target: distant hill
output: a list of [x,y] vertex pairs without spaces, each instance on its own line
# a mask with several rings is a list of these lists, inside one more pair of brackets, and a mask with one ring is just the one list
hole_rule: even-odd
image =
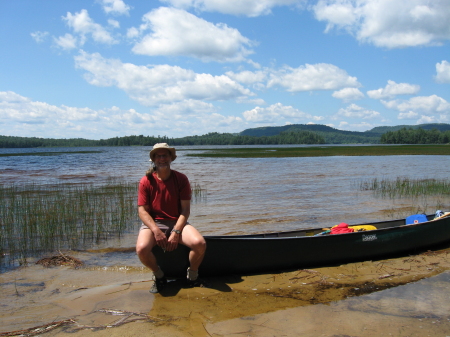
[[445,131],[449,131],[450,129],[450,124],[440,123],[429,123],[431,124],[409,125],[387,126],[382,126],[376,127],[368,131],[374,133],[381,134],[392,131],[396,131],[400,130],[404,128],[409,129],[409,128],[413,129],[417,129],[421,128],[425,130],[430,130],[435,129],[442,132]]
[[313,124],[315,125],[293,124],[291,125],[280,126],[270,127],[263,127],[247,129],[239,133],[240,135],[247,136],[254,136],[258,137],[265,136],[271,136],[280,134],[281,132],[292,131],[306,130],[315,132],[319,131],[330,132],[335,130],[339,131],[325,125]]
[[325,125],[315,124],[295,124],[282,126],[253,128],[242,131],[239,135],[248,136],[263,137],[274,136],[286,132],[308,131],[316,133],[324,138],[326,144],[341,144],[364,143],[376,144],[380,143],[380,138],[382,134],[391,131],[397,131],[403,128],[411,128],[416,129],[421,128],[425,130],[429,130],[436,129],[440,131],[446,131],[450,130],[450,124],[436,124],[407,125],[391,126],[384,126],[376,127],[370,130],[362,132],[352,131],[345,131],[336,129]]
[[253,136],[258,137],[278,135],[283,132],[293,132],[308,131],[316,133],[324,138],[325,142],[329,144],[369,143],[375,144],[379,142],[381,134],[377,132],[372,132],[372,130],[363,132],[351,131],[343,131],[325,125],[313,124],[309,125],[301,124],[291,124],[293,125],[288,125],[276,127],[264,127],[248,129],[241,132],[240,135],[247,136]]

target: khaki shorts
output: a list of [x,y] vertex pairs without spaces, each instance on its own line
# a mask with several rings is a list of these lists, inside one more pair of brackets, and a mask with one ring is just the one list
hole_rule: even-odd
[[[154,220],[159,229],[165,234],[167,238],[170,236],[172,230],[176,224],[177,220],[163,220],[158,219]],[[142,223],[142,224],[139,231],[140,231],[144,229],[150,229],[146,225]],[[188,221],[186,224],[186,225],[190,225]]]

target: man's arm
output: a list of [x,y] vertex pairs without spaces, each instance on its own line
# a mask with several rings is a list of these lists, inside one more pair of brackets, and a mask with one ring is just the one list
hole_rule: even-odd
[[[173,229],[174,230],[178,230],[182,232],[182,231],[186,224],[190,214],[190,200],[181,200],[181,210],[180,215]],[[178,234],[173,231],[172,231],[170,236],[168,240],[168,245],[167,250],[170,251],[176,249],[180,239],[181,234]]]

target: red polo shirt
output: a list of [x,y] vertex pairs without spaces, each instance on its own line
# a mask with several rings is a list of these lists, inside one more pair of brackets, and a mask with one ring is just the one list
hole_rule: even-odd
[[189,181],[186,175],[174,170],[171,170],[171,175],[167,180],[163,181],[158,179],[154,172],[149,180],[146,175],[140,180],[138,192],[138,206],[149,205],[150,207],[150,214],[153,219],[168,220],[176,220],[180,216],[181,208],[181,200],[191,200],[191,189]]

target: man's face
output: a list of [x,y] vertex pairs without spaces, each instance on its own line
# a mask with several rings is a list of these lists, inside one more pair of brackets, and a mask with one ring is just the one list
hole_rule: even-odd
[[160,149],[156,151],[154,157],[154,162],[157,168],[162,168],[169,167],[172,160],[171,159],[171,154],[169,150],[164,149]]

